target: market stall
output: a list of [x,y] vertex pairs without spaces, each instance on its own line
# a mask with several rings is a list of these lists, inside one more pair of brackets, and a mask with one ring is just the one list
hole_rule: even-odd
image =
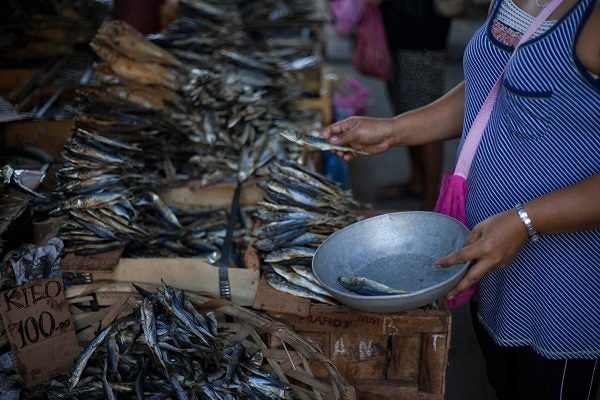
[[[162,31],[145,36],[125,21],[111,20],[107,10],[90,0],[69,8],[62,2],[15,6],[7,43],[0,43],[1,67],[7,66],[0,87],[11,109],[2,114],[3,175],[2,198],[13,202],[3,209],[2,317],[3,373],[9,383],[3,391],[25,399],[85,398],[338,399],[404,398],[443,399],[451,319],[445,304],[437,302],[406,312],[390,314],[359,313],[340,303],[310,269],[317,247],[334,233],[367,217],[369,207],[355,200],[351,192],[313,169],[308,161],[323,150],[356,151],[326,143],[317,133],[332,121],[331,92],[323,59],[323,28],[326,18],[316,1],[261,2],[181,0],[176,13]],[[38,44],[42,30],[15,39],[21,26],[31,27],[27,6],[39,13],[34,26],[46,26],[52,47]],[[53,53],[33,53],[39,46]]]

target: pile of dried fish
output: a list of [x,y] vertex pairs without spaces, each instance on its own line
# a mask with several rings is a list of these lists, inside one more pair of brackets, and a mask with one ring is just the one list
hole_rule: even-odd
[[138,288],[143,298],[137,311],[130,316],[116,321],[105,328],[85,346],[69,377],[48,383],[43,389],[49,398],[72,399],[142,399],[232,399],[292,399],[292,390],[281,382],[263,366],[263,356],[259,348],[246,346],[220,326],[212,311],[204,314],[196,310],[185,298],[183,293],[164,284],[162,289],[155,293]]
[[[152,255],[203,256],[212,261],[218,260],[227,216],[222,210],[192,211],[171,209],[156,192],[162,189],[193,178],[206,177],[211,170],[220,171],[226,158],[203,159],[200,166],[198,146],[187,139],[197,124],[193,113],[183,98],[169,87],[180,78],[179,62],[169,53],[148,41],[123,22],[113,21],[102,26],[91,45],[110,62],[99,67],[105,74],[99,76],[100,81],[112,83],[103,88],[79,90],[77,99],[80,115],[76,118],[73,136],[62,152],[64,164],[57,174],[60,184],[54,194],[61,199],[53,210],[54,214],[65,213],[71,218],[61,229],[61,236],[66,244],[66,251],[73,251],[83,255],[108,251],[131,244],[131,255]],[[167,71],[165,76],[152,74],[158,71]],[[135,56],[137,61],[127,57],[123,53]],[[148,79],[158,84],[149,86]],[[222,178],[223,174],[213,174]]]
[[[104,24],[92,42],[92,47],[107,62],[96,67],[99,82],[106,84],[104,96],[115,97],[157,114],[177,132],[186,136],[177,138],[178,147],[190,150],[193,156],[184,161],[203,178],[205,184],[226,181],[245,180],[275,156],[286,158],[295,156],[289,152],[299,150],[298,146],[292,146],[277,135],[278,130],[291,127],[300,131],[319,128],[309,120],[317,121],[317,113],[299,109],[291,104],[299,93],[288,80],[277,85],[256,66],[238,53],[223,48],[216,52],[222,56],[204,63],[202,67],[188,71],[171,53],[152,43],[123,22],[111,21]],[[233,64],[244,64],[244,69]]]
[[258,203],[256,216],[263,224],[254,231],[256,248],[262,252],[265,265],[265,276],[268,283],[276,289],[302,297],[308,297],[321,302],[332,303],[327,291],[320,287],[310,268],[315,250],[330,234],[358,220],[356,212],[359,205],[352,197],[351,192],[343,190],[333,181],[292,162],[279,162],[270,166],[270,180],[258,184],[266,193],[266,201]]
[[240,7],[241,13],[245,21],[252,21],[256,23],[295,21],[321,21],[326,19],[319,2],[315,0],[262,0],[258,1],[238,0]]
[[[87,89],[79,92],[79,104],[82,114],[76,118],[73,136],[62,152],[64,164],[57,174],[60,184],[53,195],[61,199],[52,210],[53,214],[67,214],[71,219],[62,227],[60,235],[66,245],[66,251],[86,256],[131,245],[127,252],[132,256],[202,256],[215,263],[219,258],[228,215],[222,210],[183,210],[169,207],[156,191],[190,178],[183,166],[194,156],[193,148],[183,148],[175,142],[185,140],[169,122],[160,118],[160,114],[150,115],[147,110],[95,89]],[[244,234],[237,234],[236,239],[243,248]],[[203,170],[195,166],[188,171]]]
[[181,0],[179,6],[178,18],[171,23],[163,32],[148,36],[151,40],[163,47],[170,49],[173,54],[189,63],[203,62],[209,65],[215,61],[213,55],[216,50],[223,48],[235,46],[243,47],[247,42],[248,38],[243,30],[242,22],[237,7],[232,0]]
[[[247,180],[275,158],[294,158],[299,147],[288,142],[277,133],[282,129],[316,129],[317,124],[306,123],[311,115],[291,105],[293,91],[258,80],[252,75],[240,74],[240,68],[232,66],[231,60],[208,69],[188,69],[170,52],[151,42],[124,22],[111,21],[103,23],[90,45],[105,62],[95,66],[97,79],[103,86],[79,90],[77,98],[79,113],[72,138],[61,154],[66,163],[57,175],[61,183],[54,194],[62,200],[52,211],[70,216],[60,232],[68,250],[85,256],[128,246],[128,254],[136,256],[151,255],[203,256],[213,262],[219,259],[227,216],[222,210],[193,211],[173,209],[160,198],[161,190],[193,180],[203,186],[219,182]],[[241,225],[234,236],[235,243],[242,247],[247,242],[249,226]],[[205,13],[220,15],[204,1],[187,1]],[[221,51],[242,64],[247,62],[222,48]]]

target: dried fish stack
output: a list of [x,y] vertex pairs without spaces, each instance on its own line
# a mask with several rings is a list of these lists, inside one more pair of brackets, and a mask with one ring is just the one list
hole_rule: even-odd
[[179,6],[178,18],[169,25],[164,32],[148,36],[152,41],[163,47],[168,49],[177,57],[192,65],[199,63],[210,66],[214,61],[213,53],[219,49],[234,46],[244,47],[248,39],[246,34],[243,30],[242,22],[237,7],[232,0],[182,0]]
[[322,21],[326,19],[319,1],[314,0],[238,0],[242,17],[245,21],[262,22],[311,21]]
[[[229,65],[224,65],[220,72],[215,69],[189,71],[168,51],[152,43],[124,22],[112,21],[103,24],[90,45],[105,62],[96,66],[97,79],[103,86],[78,91],[77,102],[80,114],[76,119],[73,137],[62,153],[65,164],[58,174],[61,184],[55,193],[61,200],[53,212],[67,214],[70,218],[60,233],[68,250],[85,256],[128,246],[127,254],[138,256],[174,255],[179,256],[202,256],[213,262],[218,260],[224,236],[225,213],[211,210],[198,215],[193,212],[171,209],[159,196],[161,189],[194,179],[205,185],[227,181],[245,181],[274,158],[296,157],[289,150],[299,148],[276,133],[282,129],[315,129],[314,125],[306,124],[307,116],[290,105],[291,99],[280,94],[286,91],[256,81]],[[241,225],[233,238],[240,247],[248,241],[248,226]]]
[[262,253],[265,264],[265,275],[269,284],[278,290],[328,303],[332,302],[327,291],[319,286],[318,282],[312,274],[310,267],[316,249],[328,235],[358,220],[356,212],[359,205],[352,197],[351,193],[340,188],[336,183],[321,175],[308,170],[295,163],[289,162],[279,162],[270,166],[270,181],[258,184],[266,192],[266,200],[259,203],[256,216],[263,224],[253,232],[257,240],[255,245]]
[[[281,129],[295,129],[301,131],[318,128],[318,124],[308,122],[317,120],[316,113],[299,109],[291,104],[299,92],[289,80],[279,81],[264,74],[252,61],[227,48],[211,53],[219,57],[207,64],[211,67],[188,70],[171,53],[152,43],[123,22],[111,21],[104,24],[92,42],[92,47],[107,62],[96,67],[98,79],[107,85],[103,91],[146,109],[160,113],[160,117],[185,136],[190,145],[183,145],[179,137],[179,147],[193,149],[195,157],[188,159],[190,166],[197,171],[200,166],[205,184],[227,180],[234,181],[247,179],[274,156],[286,158],[294,157],[300,147],[291,145],[276,134]],[[208,163],[213,168],[205,168]]]
[[[192,177],[197,167],[186,170],[185,166],[195,153],[192,147],[181,146],[180,142],[185,140],[185,134],[160,114],[130,103],[96,89],[87,89],[79,92],[79,104],[82,114],[76,118],[72,140],[65,146],[62,156],[65,162],[57,174],[60,184],[54,194],[61,199],[53,212],[67,214],[71,219],[62,227],[60,235],[65,242],[67,251],[82,255],[95,254],[131,245],[128,254],[132,256],[203,256],[213,263],[219,259],[227,216],[223,210],[194,211],[171,209],[155,191]],[[245,239],[242,233],[235,237],[242,249]]]
[[226,329],[220,326],[213,312],[201,313],[194,308],[181,292],[163,284],[162,289],[155,293],[138,288],[143,297],[137,310],[128,317],[118,320],[101,330],[96,337],[86,345],[67,379],[50,381],[42,390],[51,398],[72,399],[80,398],[91,399],[190,398],[225,399],[292,399],[292,388],[282,382],[263,365],[263,355],[258,347],[247,342],[241,343],[245,337],[231,338]]

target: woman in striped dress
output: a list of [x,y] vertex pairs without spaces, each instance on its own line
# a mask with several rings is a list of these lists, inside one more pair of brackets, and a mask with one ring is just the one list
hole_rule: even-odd
[[[464,82],[433,103],[390,119],[355,117],[336,123],[321,133],[335,144],[345,144],[377,155],[393,146],[412,146],[466,135],[476,115],[499,75],[506,68],[503,83],[467,178],[467,225],[472,230],[464,248],[439,261],[441,267],[474,260],[471,269],[447,297],[452,297],[474,284],[479,284],[474,323],[487,365],[488,377],[499,399],[596,399],[600,372],[600,201],[600,9],[597,0],[564,0],[532,37],[521,46],[509,63],[515,45],[528,26],[550,0],[494,0],[488,20],[473,36],[464,54]],[[348,162],[354,156],[343,154]]]

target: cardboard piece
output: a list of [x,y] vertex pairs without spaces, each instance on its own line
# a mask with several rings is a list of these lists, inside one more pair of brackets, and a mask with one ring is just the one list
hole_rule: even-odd
[[86,256],[78,256],[73,253],[67,253],[63,258],[61,265],[61,270],[64,272],[91,272],[100,271],[109,272],[114,270],[119,263],[122,254],[125,249],[121,248],[99,254]]
[[72,368],[74,362],[80,353],[77,338],[65,296],[64,287],[61,278],[51,278],[33,282],[16,288],[5,291],[0,294],[0,311],[16,363],[17,370],[22,377],[26,386],[34,386],[57,374],[65,372]]

